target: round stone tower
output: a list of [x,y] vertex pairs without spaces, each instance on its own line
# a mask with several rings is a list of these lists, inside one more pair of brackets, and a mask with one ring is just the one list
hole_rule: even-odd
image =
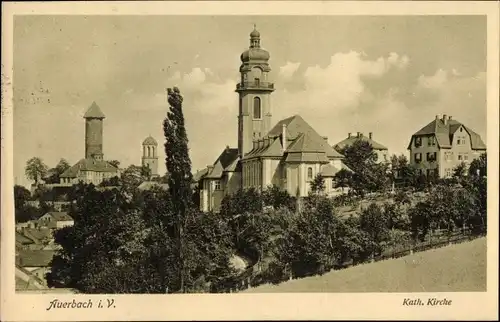
[[94,101],[87,111],[84,116],[85,120],[85,158],[89,159],[92,158],[98,160],[103,160],[103,120],[105,116],[97,104]]

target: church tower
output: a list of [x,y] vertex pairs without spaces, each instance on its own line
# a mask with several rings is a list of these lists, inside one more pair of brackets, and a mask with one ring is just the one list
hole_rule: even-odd
[[158,176],[158,160],[157,149],[158,145],[156,140],[150,136],[143,141],[142,145],[143,147],[142,166],[149,167],[151,170],[151,176],[154,177]]
[[239,95],[238,132],[238,152],[240,159],[253,148],[253,140],[264,136],[270,131],[271,123],[271,110],[270,95],[274,90],[274,85],[269,78],[269,73],[271,69],[268,62],[270,57],[269,53],[260,46],[260,33],[254,28],[250,35],[250,48],[241,54],[240,81],[237,85],[236,91]]
[[103,158],[103,120],[105,116],[97,104],[94,101],[87,111],[84,116],[85,120],[85,158],[88,159],[93,158],[91,159],[102,160]]

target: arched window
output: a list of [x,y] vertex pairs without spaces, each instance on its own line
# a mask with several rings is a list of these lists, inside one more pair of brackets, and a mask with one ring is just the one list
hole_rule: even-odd
[[148,151],[148,157],[151,157],[151,149],[148,145],[147,149]]
[[254,119],[261,119],[261,101],[259,97],[255,97],[254,100],[254,110],[253,108],[254,114]]
[[307,177],[308,179],[312,179],[313,177],[313,171],[312,167],[309,167],[307,171]]

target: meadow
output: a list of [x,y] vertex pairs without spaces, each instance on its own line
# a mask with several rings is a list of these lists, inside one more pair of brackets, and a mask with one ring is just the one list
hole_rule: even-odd
[[253,293],[321,292],[340,292],[345,293],[356,292],[486,292],[486,238],[482,237],[469,242],[447,246],[418,253],[400,258],[365,264],[360,265],[341,270],[332,271],[320,276],[308,277],[284,282],[278,285],[266,284],[243,291]]

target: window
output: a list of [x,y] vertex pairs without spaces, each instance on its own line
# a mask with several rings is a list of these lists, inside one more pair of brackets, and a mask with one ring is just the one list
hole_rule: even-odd
[[313,171],[312,167],[309,167],[307,170],[307,177],[308,179],[312,179],[313,177]]
[[334,178],[332,178],[332,186],[331,184],[332,189],[335,189],[336,187],[336,183]]
[[415,153],[414,158],[416,163],[420,163],[421,161],[422,156],[421,153]]
[[416,137],[415,140],[415,147],[420,147],[422,143],[421,140],[421,138],[420,137]]
[[261,101],[259,97],[255,97],[254,100],[254,105],[253,112],[254,110],[253,117],[255,119],[261,119]]
[[256,87],[259,87],[260,85],[260,79],[259,78],[255,78],[255,83]]
[[463,128],[461,126],[460,131],[461,132],[463,132]]
[[214,186],[216,187],[213,189],[217,190],[221,190],[221,182],[218,180],[216,180]]
[[427,153],[427,161],[431,162],[436,161],[437,156],[436,152],[429,152],[431,153]]
[[435,144],[435,138],[436,137],[432,136],[428,138],[428,146],[435,146],[436,142]]
[[458,156],[458,160],[461,161],[463,158],[462,154],[459,154]]

